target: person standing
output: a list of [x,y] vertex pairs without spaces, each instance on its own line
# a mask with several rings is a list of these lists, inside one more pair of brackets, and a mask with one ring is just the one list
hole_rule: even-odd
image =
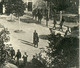
[[60,24],[60,26],[59,31],[61,29],[63,32],[63,28],[62,28],[64,21],[63,17]]
[[57,23],[55,19],[54,20],[53,25],[54,23],[53,29],[56,29],[56,25]]
[[36,29],[33,34],[33,40],[34,48],[36,44],[37,46],[38,48],[39,37],[38,36],[38,32],[37,34]]
[[68,34],[69,32],[70,34],[69,28],[68,26],[64,36],[65,38]]
[[36,21],[37,19],[37,8],[35,8],[32,13],[33,15],[33,19],[34,17]]
[[19,65],[19,60],[21,57],[21,53],[19,49],[18,50],[16,55],[17,59],[17,65]]
[[25,67],[27,62],[27,58],[28,56],[26,52],[25,52],[22,58],[23,58],[23,63]]
[[13,48],[13,46],[10,52],[11,54],[11,58],[12,60],[15,55],[15,50]]
[[38,61],[36,57],[35,58],[35,54],[34,56],[33,54],[32,63],[33,68],[38,68],[37,61]]
[[42,16],[43,18],[42,14],[42,10],[40,9],[38,9],[38,21],[41,25]]

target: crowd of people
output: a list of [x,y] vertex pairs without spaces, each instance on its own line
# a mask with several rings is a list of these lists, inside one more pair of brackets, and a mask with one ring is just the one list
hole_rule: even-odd
[[49,20],[48,15],[48,10],[47,9],[35,8],[32,12],[33,17],[36,21],[37,19],[39,23],[41,23],[42,19],[45,18],[47,22]]
[[20,59],[23,58],[23,63],[25,66],[27,62],[27,58],[28,56],[26,52],[25,51],[23,57],[19,48],[17,51],[17,53],[14,52],[16,51],[12,48],[10,51],[9,57],[11,57],[10,60],[14,60],[17,59],[16,63],[17,67],[18,65],[19,67]]
[[[44,68],[46,65],[45,66],[46,62],[44,59],[46,58],[43,57],[45,52],[43,51],[41,51],[38,55],[36,52],[35,56],[34,54],[32,60],[29,62],[27,61],[28,57],[28,56],[27,52],[24,52],[23,56],[19,48],[16,53],[13,47],[11,47],[11,49],[6,51],[6,55],[5,56],[7,57],[4,57],[6,63],[7,62],[11,62],[11,61],[20,68],[27,68],[28,66],[28,62],[29,64],[30,62],[30,67],[37,68]],[[22,59],[24,60],[19,60]],[[46,56],[46,55],[45,54],[45,56]],[[15,62],[17,63],[14,63]],[[21,65],[22,65],[22,66],[21,67]]]
[[[36,21],[38,18],[38,22],[42,23],[41,22],[42,18],[45,17],[47,25],[46,23],[46,26],[48,26],[48,23],[47,23],[49,20],[48,14],[48,10],[46,9],[44,10],[39,8],[35,8],[32,12],[33,16],[33,19],[34,17]],[[63,25],[65,21],[65,19],[63,17],[62,20],[60,22],[59,27],[59,31],[63,31]],[[55,17],[53,17],[53,29],[56,29],[57,21]],[[71,32],[69,27],[67,27],[67,29],[65,33],[65,37],[68,33],[69,32],[70,33]]]
[[[65,19],[63,17],[59,25],[59,31],[63,31],[63,25],[65,21]],[[63,36],[67,36],[69,32],[70,34],[71,32],[71,27],[70,29],[67,25],[67,28],[65,32],[65,35]],[[54,23],[53,28],[53,29],[57,30],[56,29],[57,22],[55,18],[54,17],[53,25]]]
[[38,18],[38,22],[40,22],[40,24],[43,17],[43,14],[42,9],[37,9],[37,8],[33,10],[32,15],[33,13],[33,19],[34,17],[36,21]]

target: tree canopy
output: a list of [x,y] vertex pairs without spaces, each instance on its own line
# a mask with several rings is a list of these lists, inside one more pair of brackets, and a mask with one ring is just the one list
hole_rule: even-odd
[[70,0],[45,0],[43,1],[52,2],[54,7],[55,7],[55,9],[59,11],[64,10],[69,7],[71,3],[70,4]]
[[[55,68],[55,66],[63,68],[65,67],[68,68],[69,67],[73,67],[78,66],[79,62],[78,63],[79,57],[79,38],[75,37],[66,37],[62,38],[61,36],[50,35],[49,40],[50,41],[49,46],[50,51],[47,52],[47,54],[51,57],[55,59],[53,60],[52,61],[52,66],[53,64]],[[60,40],[60,38],[61,38],[61,39]],[[55,41],[56,41],[56,42],[55,43]]]
[[25,8],[24,3],[22,0],[16,0],[16,3],[14,4],[15,6],[14,5],[15,14],[17,17],[22,16],[24,13]]
[[9,0],[11,1],[7,2],[6,12],[10,14],[10,13],[14,12],[16,14],[14,15],[18,17],[23,15],[24,14],[25,6],[23,1],[21,0]]

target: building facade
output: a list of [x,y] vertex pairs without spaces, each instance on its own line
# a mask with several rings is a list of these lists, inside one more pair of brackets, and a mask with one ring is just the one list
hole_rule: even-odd
[[38,5],[35,3],[39,0],[23,0],[24,2],[25,4],[26,2],[27,8],[28,11],[32,11],[35,4]]

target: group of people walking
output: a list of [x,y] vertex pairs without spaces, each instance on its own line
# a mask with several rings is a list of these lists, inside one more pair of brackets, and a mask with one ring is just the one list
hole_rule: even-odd
[[[62,27],[64,23],[64,22],[65,21],[63,17],[59,25],[60,27],[59,26],[59,31],[62,30],[63,32],[63,27]],[[54,29],[56,29],[56,26],[57,22],[55,18],[54,17],[53,25],[54,23],[53,28]],[[67,36],[68,32],[70,33],[72,31],[70,31],[68,26],[67,25],[67,29],[64,36]]]
[[[27,62],[27,57],[29,56],[27,54],[25,51],[23,57],[20,50],[18,49],[16,54],[15,51],[12,46],[12,49],[9,51],[10,53],[8,53],[8,58],[12,58],[10,60],[14,60],[17,59],[17,62],[16,63],[17,65],[19,65],[20,61],[21,58],[23,58],[23,64],[26,65]],[[21,56],[22,56],[22,57]]]
[[[49,10],[45,8],[45,9],[36,8],[32,11],[33,17],[33,19],[34,17],[36,21],[38,18],[38,22],[42,23],[41,22],[42,18],[45,17],[46,21],[46,26],[48,26],[49,17],[48,13],[49,15],[48,11]],[[59,31],[63,31],[63,25],[65,21],[65,20],[62,16],[62,18],[59,25]],[[53,24],[53,29],[56,29],[56,23],[57,25],[56,17],[53,17],[53,22],[54,26]],[[68,32],[70,33],[71,32],[69,27],[67,25],[67,29],[64,36],[65,36],[69,33]]]
[[38,8],[36,8],[32,11],[33,19],[38,20],[38,21],[40,24],[43,18],[46,20],[47,23],[49,20],[49,16],[48,9],[44,8],[46,9]]
[[[63,26],[65,20],[64,19],[63,17],[62,19],[59,25],[60,25],[59,31],[60,30],[64,31],[63,30],[62,26]],[[56,29],[56,26],[57,22],[55,18],[54,17],[53,25],[54,23],[53,29]]]
[[[24,52],[23,56],[19,48],[17,51],[17,53],[14,52],[16,51],[12,48],[10,51],[11,60],[14,60],[14,62],[16,58],[16,65],[19,66],[21,65],[21,61],[20,60],[22,57],[23,61],[22,59],[23,64],[22,62],[23,68],[27,68],[26,67],[28,64],[28,60],[27,62],[28,56],[27,52]],[[36,54],[34,55],[33,56],[33,57],[31,61],[31,66],[33,66],[33,68],[38,67],[36,66],[41,65],[40,59],[39,61],[38,58],[39,60],[41,56],[37,54]],[[9,58],[9,57],[8,56],[8,58]]]
[[40,22],[40,24],[43,17],[43,14],[42,9],[35,8],[32,12],[33,16],[33,19],[34,17],[36,21],[38,18],[38,22]]

